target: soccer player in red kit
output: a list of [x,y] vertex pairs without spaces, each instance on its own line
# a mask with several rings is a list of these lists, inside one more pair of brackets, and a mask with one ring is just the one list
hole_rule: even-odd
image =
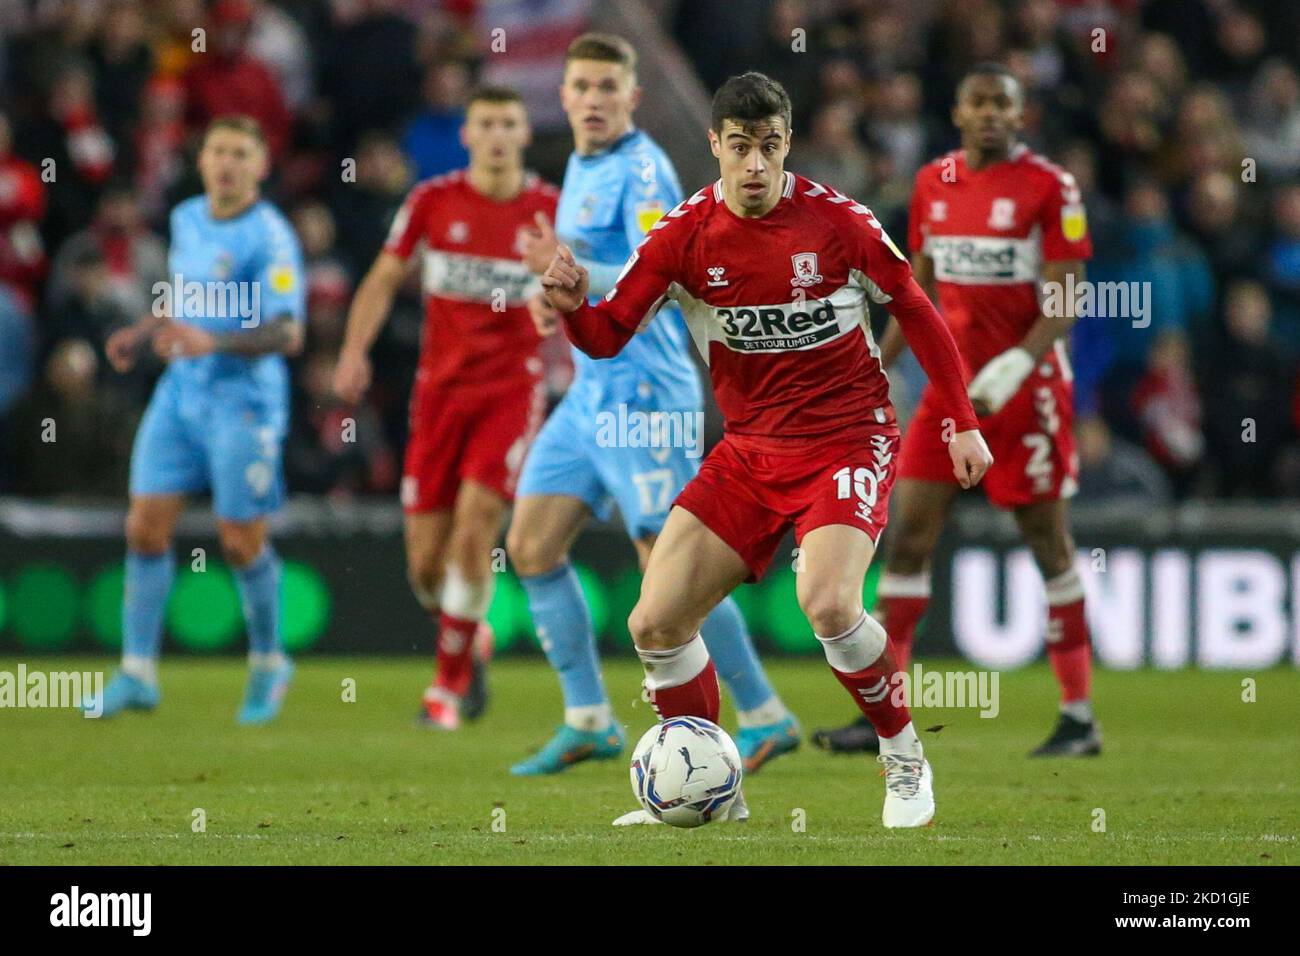
[[418,183],[396,215],[387,242],[356,293],[333,383],[344,401],[358,402],[372,380],[368,351],[383,326],[416,247],[420,245],[425,314],[418,369],[410,405],[410,429],[401,487],[409,581],[418,601],[438,623],[437,671],[423,698],[420,719],[434,727],[456,729],[464,700],[467,717],[477,716],[483,704],[482,690],[472,710],[467,695],[476,676],[475,639],[492,597],[492,552],[530,442],[545,416],[540,338],[529,315],[528,297],[541,301],[538,286],[520,257],[522,236],[540,212],[553,219],[559,191],[523,169],[523,153],[531,138],[525,108],[517,91],[485,86],[471,95],[460,137],[470,155],[470,167]]
[[[961,82],[953,115],[964,147],[923,167],[918,173],[910,211],[909,239],[916,276],[924,287],[937,280],[938,302],[960,348],[971,398],[996,461],[983,485],[992,504],[1012,511],[1045,581],[1048,610],[1047,653],[1062,693],[1057,729],[1032,755],[1069,756],[1099,754],[1102,742],[1089,699],[1091,651],[1082,590],[1068,518],[1068,500],[1075,491],[1078,466],[1072,431],[1072,378],[1064,340],[1075,318],[1069,299],[1092,252],[1080,192],[1072,176],[1016,141],[1022,121],[1023,94],[1014,76],[1002,65],[976,66]],[[899,668],[906,670],[917,623],[929,605],[929,560],[959,488],[947,474],[945,449],[935,437],[940,418],[949,413],[943,392],[932,385],[923,394],[903,442],[895,504],[898,511],[879,588],[879,614],[888,628]],[[874,749],[874,730],[860,722],[813,738],[831,749]],[[882,337],[882,355],[887,368],[906,346],[896,326]],[[1039,305],[1039,285],[1051,292],[1043,303],[1065,303],[1066,309]]]
[[[880,733],[886,792],[882,821],[888,827],[922,827],[934,818],[932,773],[897,686],[885,631],[862,609],[862,584],[885,520],[900,436],[868,322],[868,298],[890,308],[942,395],[951,471],[964,487],[978,483],[991,461],[962,381],[960,361],[952,336],[912,277],[910,266],[866,207],[839,193],[783,169],[790,144],[791,107],[783,87],[753,71],[727,80],[714,97],[709,141],[722,177],[666,213],[633,253],[615,287],[595,307],[586,303],[587,275],[563,246],[542,278],[550,303],[563,314],[567,334],[576,346],[597,359],[617,353],[666,296],[678,301],[695,343],[709,364],[712,385],[725,421],[725,436],[677,498],[649,559],[638,602],[628,620],[651,699],[661,717],[689,715],[718,720],[719,682],[698,628],[709,611],[739,584],[761,577],[788,526],[801,547],[796,596],[837,678]],[[615,823],[652,822],[644,811],[635,811]]]

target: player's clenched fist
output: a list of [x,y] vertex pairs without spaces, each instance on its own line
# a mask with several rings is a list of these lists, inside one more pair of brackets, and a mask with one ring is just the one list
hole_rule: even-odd
[[993,457],[980,431],[974,429],[957,433],[949,444],[949,450],[954,469],[954,474],[962,488],[968,489],[978,484],[993,462]]
[[371,382],[371,362],[366,354],[343,350],[334,369],[332,386],[337,396],[346,403],[355,404],[361,400]]
[[577,310],[586,297],[589,284],[589,272],[577,263],[571,251],[567,246],[560,244],[548,268],[540,277],[548,302],[560,312],[567,313]]

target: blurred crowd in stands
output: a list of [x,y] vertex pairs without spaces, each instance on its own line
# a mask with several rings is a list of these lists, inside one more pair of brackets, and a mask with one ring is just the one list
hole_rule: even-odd
[[[1240,0],[652,0],[709,91],[733,72],[759,68],[783,81],[794,101],[795,145],[789,167],[861,199],[902,237],[913,174],[922,163],[958,145],[949,115],[957,80],[975,62],[1000,59],[1017,72],[1028,95],[1024,140],[1074,173],[1084,191],[1095,250],[1089,280],[1150,283],[1147,319],[1095,315],[1080,320],[1073,337],[1083,498],[1300,497],[1300,3]],[[155,281],[166,281],[166,216],[171,204],[199,190],[193,162],[197,130],[222,112],[250,112],[267,130],[277,166],[267,190],[299,230],[308,267],[309,347],[294,362],[294,420],[286,457],[290,490],[343,496],[396,490],[421,318],[416,284],[401,298],[375,352],[376,384],[363,409],[339,406],[328,386],[352,291],[375,255],[400,202],[414,181],[466,163],[457,133],[464,99],[490,53],[479,0],[0,0],[0,493],[122,496],[133,430],[161,365],[147,361],[129,376],[113,375],[101,353],[106,332],[148,311]],[[563,148],[530,156],[542,175],[559,182]],[[553,348],[553,391],[562,391],[569,370],[561,348]],[[340,421],[357,415],[359,441],[345,444]],[[536,15],[570,5],[538,0]],[[204,29],[205,51],[193,51],[196,26]],[[355,182],[339,175],[354,160]]]

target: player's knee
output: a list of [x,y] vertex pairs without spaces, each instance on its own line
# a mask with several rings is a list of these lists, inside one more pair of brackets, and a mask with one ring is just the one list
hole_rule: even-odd
[[565,555],[556,553],[554,547],[539,534],[512,525],[507,535],[506,546],[508,557],[518,576],[527,577],[545,574],[557,567],[562,561]]
[[1026,535],[1028,545],[1042,574],[1047,578],[1055,577],[1068,571],[1074,566],[1074,546],[1070,536],[1050,532]]
[[682,645],[693,635],[693,629],[686,623],[675,619],[667,611],[654,608],[642,602],[638,602],[628,618],[628,629],[637,648],[648,650],[662,650],[671,649]]
[[235,568],[243,568],[253,563],[262,551],[264,544],[261,534],[244,529],[233,529],[224,529],[219,532],[221,550],[227,563]]
[[901,574],[918,574],[925,570],[929,560],[934,541],[933,535],[926,529],[919,528],[900,528],[894,532],[890,545],[888,563],[890,572]]
[[157,555],[165,552],[171,548],[171,529],[154,520],[139,509],[132,508],[128,513],[125,525],[125,535],[128,548],[135,553],[147,555]]
[[407,567],[408,582],[415,596],[422,606],[430,610],[438,608],[441,590],[443,571],[441,563],[434,554],[408,554]]
[[861,618],[863,607],[860,593],[846,585],[832,585],[810,587],[807,594],[800,596],[799,601],[801,609],[816,635],[824,637],[840,634],[855,626]]

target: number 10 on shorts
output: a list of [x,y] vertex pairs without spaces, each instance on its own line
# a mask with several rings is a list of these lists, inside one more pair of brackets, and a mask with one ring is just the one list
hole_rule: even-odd
[[832,477],[836,484],[838,499],[843,500],[856,496],[860,503],[857,514],[865,521],[871,521],[871,512],[877,502],[878,488],[878,477],[874,471],[865,467],[852,468],[845,466],[834,473]]

